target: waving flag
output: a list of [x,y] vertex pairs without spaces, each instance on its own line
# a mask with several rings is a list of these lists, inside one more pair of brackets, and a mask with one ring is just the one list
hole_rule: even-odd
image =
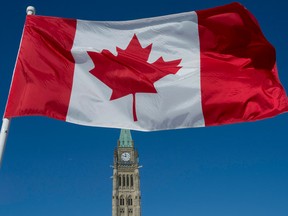
[[263,35],[255,18],[240,4],[235,3],[211,9],[152,18],[129,21],[109,22],[88,21],[31,15],[27,16],[5,113],[6,118],[19,116],[42,115],[82,125],[124,128],[139,130],[157,130],[207,126],[258,120],[276,115],[288,111],[288,100],[277,74],[275,50]]

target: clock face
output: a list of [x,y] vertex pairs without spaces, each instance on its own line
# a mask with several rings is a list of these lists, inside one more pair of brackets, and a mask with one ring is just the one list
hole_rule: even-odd
[[130,155],[128,152],[125,152],[121,154],[121,159],[124,161],[129,161],[131,156]]

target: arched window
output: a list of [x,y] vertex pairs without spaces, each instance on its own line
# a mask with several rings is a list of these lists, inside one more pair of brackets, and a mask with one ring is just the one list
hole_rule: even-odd
[[118,178],[118,185],[121,186],[121,175],[119,175]]
[[132,197],[130,195],[128,198],[128,206],[132,206],[133,204]]
[[133,186],[133,175],[131,175],[130,178],[130,184],[132,188]]
[[123,206],[124,204],[124,197],[122,195],[120,198],[120,206]]
[[129,186],[129,175],[127,175],[126,178],[127,186]]
[[123,178],[122,186],[125,186],[125,175],[122,176]]

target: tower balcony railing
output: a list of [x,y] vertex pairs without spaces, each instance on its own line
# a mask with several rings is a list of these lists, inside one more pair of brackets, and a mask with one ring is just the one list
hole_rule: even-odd
[[126,167],[134,166],[135,165],[136,167],[137,163],[130,161],[119,161],[117,162],[118,166],[128,166]]
[[125,190],[134,190],[135,189],[134,186],[118,186],[118,189]]

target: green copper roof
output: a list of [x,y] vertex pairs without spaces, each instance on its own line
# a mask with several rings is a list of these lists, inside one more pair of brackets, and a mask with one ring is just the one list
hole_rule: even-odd
[[131,134],[129,129],[121,129],[119,140],[119,147],[133,147],[133,142]]

